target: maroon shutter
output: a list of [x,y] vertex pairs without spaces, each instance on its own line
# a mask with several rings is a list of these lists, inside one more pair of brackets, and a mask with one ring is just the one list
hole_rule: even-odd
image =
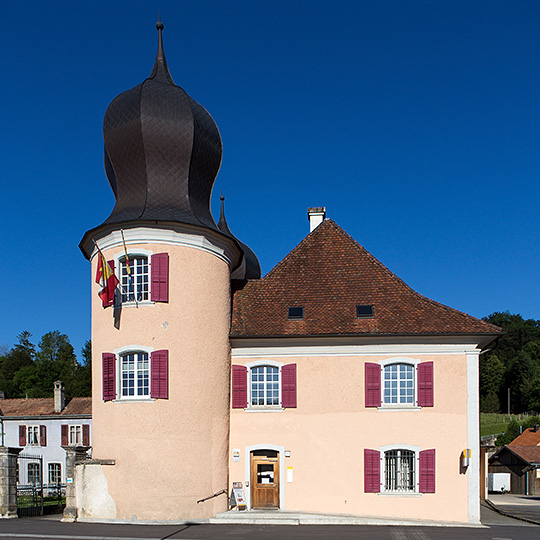
[[159,350],[151,353],[151,392],[150,394],[152,398],[161,399],[168,399],[168,350]]
[[[112,297],[110,301],[104,300],[102,300],[102,305],[103,307],[107,307],[113,305],[114,303],[114,295],[112,295]],[[107,261],[111,269],[113,274],[115,273],[115,264],[114,260],[109,260],[111,261]]]
[[232,365],[232,408],[247,408],[247,369],[245,366],[237,365]]
[[40,437],[40,446],[47,446],[47,429],[45,425],[40,425],[39,429]]
[[168,253],[159,253],[151,256],[151,300],[155,302],[168,302],[168,284],[169,262],[169,257]]
[[83,446],[90,446],[90,426],[87,424],[83,424],[82,427],[82,442]]
[[69,442],[68,437],[68,425],[62,425],[61,428],[61,446],[68,446]]
[[434,403],[433,362],[424,362],[419,364],[418,363],[417,372],[418,396],[418,406],[427,407],[433,407]]
[[26,429],[27,429],[25,425],[20,425],[19,428],[19,446],[23,447],[26,446]]
[[381,407],[381,368],[379,364],[371,363],[365,363],[365,407]]
[[375,450],[368,449],[364,449],[364,491],[367,493],[380,493],[380,452]]
[[435,493],[435,449],[430,449],[419,452],[419,489],[420,493]]
[[116,396],[115,393],[116,389],[115,380],[115,376],[116,358],[114,354],[110,353],[102,353],[102,370],[103,392],[103,400],[106,401],[114,400]]
[[282,385],[282,407],[287,408],[297,408],[297,368],[296,364],[288,364],[281,367]]

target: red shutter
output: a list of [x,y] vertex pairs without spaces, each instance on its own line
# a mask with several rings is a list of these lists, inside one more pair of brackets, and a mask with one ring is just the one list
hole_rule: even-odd
[[418,363],[417,372],[418,396],[418,406],[427,407],[433,407],[434,405],[433,362],[424,362],[419,364]]
[[430,449],[419,452],[419,489],[420,493],[435,493],[435,449]]
[[381,407],[381,367],[379,364],[371,363],[365,363],[365,407]]
[[114,354],[108,353],[102,353],[102,365],[103,399],[105,401],[115,400],[116,394],[116,386],[115,382],[116,364],[116,358]]
[[83,446],[90,446],[90,426],[87,424],[83,424],[82,427],[82,442]]
[[232,365],[232,408],[247,408],[247,369],[245,366],[237,365]]
[[23,447],[26,446],[26,426],[24,425],[20,425],[19,428],[19,446]]
[[297,378],[297,368],[296,364],[283,365],[281,369],[282,397],[282,407],[287,408],[297,408],[297,386],[296,382]]
[[375,450],[368,449],[364,449],[364,491],[367,493],[380,493],[380,452]]
[[61,446],[68,446],[69,442],[68,437],[68,425],[62,425],[61,428]]
[[[114,304],[114,294],[112,294],[110,299],[108,302],[104,296],[102,299],[102,307],[106,307],[110,306]],[[113,274],[115,273],[115,264],[114,260],[109,260],[111,261],[107,261],[111,269]]]
[[150,394],[152,398],[161,399],[168,399],[168,350],[159,350],[151,353],[151,392]]
[[169,257],[168,253],[159,253],[151,256],[151,300],[155,302],[168,302],[168,284],[169,262]]
[[45,425],[40,425],[39,429],[40,437],[40,446],[47,446],[47,429]]

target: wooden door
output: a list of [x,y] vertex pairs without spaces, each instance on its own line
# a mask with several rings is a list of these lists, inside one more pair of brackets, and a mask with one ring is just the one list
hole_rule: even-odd
[[276,451],[255,451],[251,453],[251,508],[279,508],[279,453]]

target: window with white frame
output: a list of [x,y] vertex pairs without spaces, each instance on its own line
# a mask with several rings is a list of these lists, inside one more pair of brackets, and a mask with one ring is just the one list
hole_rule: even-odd
[[68,444],[71,446],[80,446],[83,444],[82,429],[82,425],[69,425],[69,435]]
[[40,463],[36,463],[30,462],[32,463],[28,463],[27,472],[27,476],[28,484],[36,485],[41,483],[41,474]]
[[120,273],[121,303],[134,302],[141,302],[149,300],[149,270],[148,257],[140,255],[127,258],[127,261],[125,257],[120,261]]
[[383,386],[383,404],[398,404],[413,405],[415,402],[415,366],[410,364],[402,363],[384,365]]
[[33,446],[38,446],[40,443],[40,441],[39,426],[35,425],[37,426],[28,426],[27,429],[27,444]]
[[251,394],[250,404],[253,406],[276,406],[280,404],[280,371],[278,367],[270,366],[260,366],[254,367],[250,370]]
[[120,393],[122,398],[137,397],[149,397],[150,393],[149,381],[150,376],[149,356],[147,352],[130,352],[120,356]]
[[48,485],[56,485],[61,484],[61,463],[48,463]]
[[384,487],[385,491],[394,492],[414,492],[416,487],[416,477],[415,473],[416,455],[414,451],[406,449],[393,449],[384,452]]

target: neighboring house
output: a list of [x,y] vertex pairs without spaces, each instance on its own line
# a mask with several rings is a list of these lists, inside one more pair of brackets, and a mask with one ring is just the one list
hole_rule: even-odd
[[502,447],[489,458],[489,473],[510,473],[510,492],[515,494],[536,495],[540,495],[540,430],[538,424],[533,427],[526,430],[512,441],[509,445]]
[[212,517],[228,508],[228,491],[241,484],[249,510],[255,508],[474,523],[479,523],[479,434],[478,361],[480,352],[502,333],[500,328],[430,300],[412,290],[325,215],[325,208],[309,209],[310,234],[261,280],[257,256],[229,231],[223,208],[217,225],[208,205],[222,150],[219,132],[208,112],[174,84],[164,57],[160,22],[158,53],[150,78],[112,100],[104,119],[105,169],[117,202],[108,220],[86,233],[79,245],[97,279],[92,291],[93,395],[93,460],[76,468],[78,518],[124,520],[188,520]]
[[9,447],[22,447],[22,454],[43,457],[43,470],[40,470],[39,463],[31,460],[21,461],[18,480],[21,485],[41,482],[45,485],[65,484],[66,480],[66,453],[62,446],[91,446],[91,398],[73,398],[66,403],[62,383],[56,382],[54,398],[6,399],[0,399],[0,412],[2,445]]

